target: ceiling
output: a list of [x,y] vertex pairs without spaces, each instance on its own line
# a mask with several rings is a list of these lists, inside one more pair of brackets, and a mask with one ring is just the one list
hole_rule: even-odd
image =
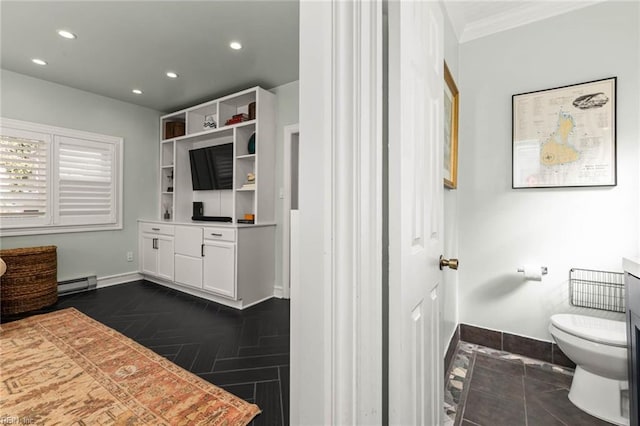
[[[1,68],[8,70],[158,110],[168,112],[256,85],[272,88],[298,79],[299,2],[295,1],[48,1],[2,1],[0,5],[0,26]],[[78,35],[76,40],[67,40],[56,34],[59,29],[66,29]],[[241,41],[242,50],[230,50],[229,43],[233,40]],[[31,62],[34,57],[47,61],[47,66],[38,66]],[[179,74],[178,79],[170,79],[165,74],[169,70]],[[131,92],[134,87],[143,90],[140,96]]]
[[[299,0],[172,1],[168,0],[146,1],[16,1],[0,0],[0,65],[4,69],[166,112],[170,112],[242,89],[258,85],[267,88],[272,88],[298,79]],[[446,9],[459,41],[464,42],[590,5],[599,1],[565,1],[557,0],[535,1],[514,0],[508,1],[470,1],[444,0]],[[58,29],[66,29],[78,35],[76,40],[67,40],[57,35]],[[234,39],[244,44],[241,50],[231,50],[228,45]],[[38,66],[30,62],[34,57],[47,61],[47,66]],[[176,80],[165,77],[168,70],[180,74]],[[143,90],[140,96],[131,92],[134,87]]]
[[571,0],[567,1],[557,0],[539,0],[535,1],[517,0],[504,1],[496,0],[475,1],[455,0],[444,0],[446,10],[459,42],[462,43],[495,33],[549,18],[598,3],[604,0]]

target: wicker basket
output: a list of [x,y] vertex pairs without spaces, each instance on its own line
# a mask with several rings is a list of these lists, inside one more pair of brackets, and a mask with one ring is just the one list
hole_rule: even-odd
[[56,246],[43,246],[0,250],[0,256],[8,266],[6,272],[0,279],[0,314],[5,315],[15,314],[37,309],[54,304],[57,300],[57,259]]

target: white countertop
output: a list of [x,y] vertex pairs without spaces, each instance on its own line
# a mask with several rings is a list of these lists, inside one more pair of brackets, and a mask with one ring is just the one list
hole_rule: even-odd
[[623,258],[623,270],[635,276],[640,278],[640,258]]
[[213,227],[242,228],[253,228],[269,226],[275,226],[275,223],[242,224],[236,224],[228,222],[204,221],[190,221],[186,222],[172,221],[152,219],[138,219],[138,222],[154,223],[158,224],[171,225],[179,225]]

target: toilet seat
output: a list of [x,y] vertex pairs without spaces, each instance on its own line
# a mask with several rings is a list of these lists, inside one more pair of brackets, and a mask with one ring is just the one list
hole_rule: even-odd
[[626,323],[622,321],[618,321],[601,318],[572,314],[556,314],[551,317],[551,323],[557,328],[569,334],[597,343],[620,347],[627,347]]

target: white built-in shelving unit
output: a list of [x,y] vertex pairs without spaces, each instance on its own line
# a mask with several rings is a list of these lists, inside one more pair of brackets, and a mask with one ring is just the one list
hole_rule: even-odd
[[[259,87],[255,87],[166,115],[161,118],[160,181],[160,219],[165,219],[165,213],[169,212],[169,222],[191,222],[192,204],[196,201],[204,202],[204,216],[228,216],[233,218],[233,223],[249,214],[254,215],[255,224],[275,222],[275,208],[275,95]],[[233,190],[222,190],[196,191],[192,190],[189,156],[189,150],[217,145],[233,142],[234,151],[234,169]],[[235,124],[225,125],[228,119],[237,114],[249,114],[249,105],[255,101],[255,118]],[[185,134],[167,138],[167,123],[179,122],[184,124]],[[244,188],[249,173],[255,173],[255,189]],[[255,153],[250,154],[248,150],[248,140],[255,133]],[[208,117],[215,121],[217,128],[204,127]]]

